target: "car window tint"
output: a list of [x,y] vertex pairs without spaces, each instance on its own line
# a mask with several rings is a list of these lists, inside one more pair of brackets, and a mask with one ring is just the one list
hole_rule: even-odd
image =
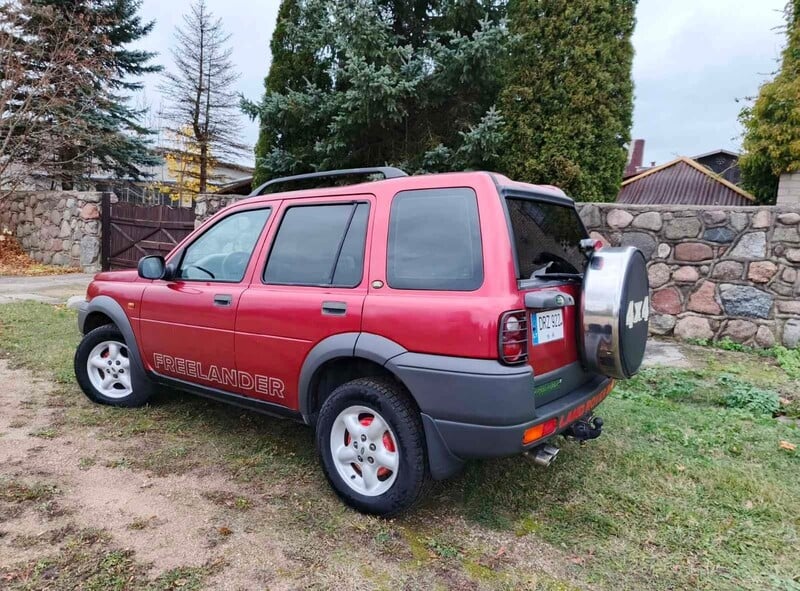
[[587,237],[582,223],[575,208],[541,201],[531,198],[507,198],[506,202],[513,233],[513,245],[516,251],[519,268],[519,279],[528,279],[536,273],[584,273],[588,259],[580,247],[580,241]]
[[406,191],[397,194],[392,202],[390,222],[387,268],[387,279],[390,287],[398,289],[445,290],[468,291],[477,289],[483,282],[483,266],[480,228],[476,195],[473,190],[464,188]]
[[333,278],[333,285],[344,287],[353,287],[361,283],[363,272],[363,266],[369,210],[369,204],[362,203],[357,205],[340,253]]
[[364,247],[368,209],[367,203],[358,207],[352,203],[292,207],[286,211],[275,239],[264,274],[265,283],[320,286],[329,285],[353,286],[359,284],[363,269]]
[[249,210],[231,214],[215,224],[187,247],[180,265],[179,275],[182,279],[233,282],[239,282],[243,279],[246,268],[259,237],[270,214],[270,208]]

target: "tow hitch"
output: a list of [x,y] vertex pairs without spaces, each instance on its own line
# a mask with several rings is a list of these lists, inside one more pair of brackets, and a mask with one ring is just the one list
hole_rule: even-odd
[[580,419],[568,427],[563,433],[564,437],[572,438],[582,443],[588,440],[597,438],[602,434],[603,419],[599,417],[590,417],[585,419]]

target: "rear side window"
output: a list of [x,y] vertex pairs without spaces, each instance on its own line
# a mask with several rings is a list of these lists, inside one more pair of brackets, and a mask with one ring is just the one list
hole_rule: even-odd
[[361,283],[369,208],[368,203],[348,203],[344,204],[309,205],[290,207],[285,213],[272,247],[263,278],[265,283],[316,286],[354,287]]
[[535,273],[584,273],[587,259],[580,249],[580,241],[586,237],[585,231],[576,210],[572,207],[524,198],[506,198],[520,273],[519,279],[528,279]]
[[400,289],[471,291],[479,288],[483,282],[483,262],[479,219],[476,194],[473,190],[464,188],[407,191],[398,193],[392,202],[390,220],[387,265],[387,280],[390,287]]

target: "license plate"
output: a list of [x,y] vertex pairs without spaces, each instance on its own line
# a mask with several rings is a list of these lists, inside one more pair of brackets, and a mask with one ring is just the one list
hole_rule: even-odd
[[533,344],[538,345],[553,341],[559,340],[564,338],[563,311],[560,309],[550,311],[537,313],[532,315],[533,325]]

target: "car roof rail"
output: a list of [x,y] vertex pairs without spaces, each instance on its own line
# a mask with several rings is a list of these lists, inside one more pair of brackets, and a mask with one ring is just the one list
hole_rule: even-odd
[[406,172],[396,167],[365,167],[361,168],[345,169],[329,171],[325,171],[282,177],[270,180],[261,185],[251,192],[248,196],[256,196],[266,194],[265,190],[272,186],[282,184],[288,184],[305,180],[314,179],[331,178],[351,176],[365,176],[375,174],[382,174],[385,179],[404,177],[408,176]]

